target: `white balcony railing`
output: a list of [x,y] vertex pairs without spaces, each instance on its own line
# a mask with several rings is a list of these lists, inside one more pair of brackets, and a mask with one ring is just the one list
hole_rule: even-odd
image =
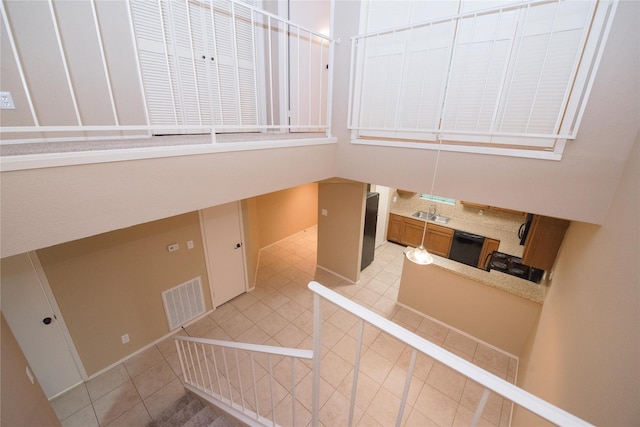
[[[331,103],[334,41],[331,37],[300,25],[241,0],[131,0],[112,4],[119,12],[104,13],[109,7],[93,0],[79,3],[72,9],[49,2],[0,2],[1,21],[7,32],[11,58],[17,72],[14,81],[4,80],[3,90],[12,90],[15,100],[25,100],[14,112],[3,112],[2,140],[107,137],[134,135],[211,133],[214,141],[216,133],[260,132],[264,133],[311,132],[330,134]],[[37,8],[39,18],[47,17],[48,23],[41,29],[27,29],[20,24],[27,7]],[[119,37],[134,45],[117,47],[113,29],[117,25]],[[36,61],[37,45],[49,47],[47,56]],[[124,78],[118,71],[128,63],[135,71]],[[84,43],[70,42],[69,34]],[[89,51],[92,56],[80,60]],[[41,69],[49,69],[45,78]]]
[[[311,410],[311,424],[317,427],[319,418],[320,378],[322,347],[322,317],[321,304],[323,299],[359,318],[359,331],[354,357],[354,365],[348,417],[349,425],[353,425],[364,327],[366,323],[408,345],[412,350],[411,358],[406,374],[402,399],[397,412],[396,427],[401,425],[411,382],[419,353],[429,356],[477,383],[484,388],[471,421],[473,427],[479,422],[491,391],[557,425],[570,426],[590,426],[587,422],[549,403],[382,317],[316,282],[310,282],[308,287],[314,294],[314,305],[313,350],[292,349],[185,337],[177,337],[176,342],[186,387],[250,425],[296,425],[296,407],[298,401]],[[296,392],[298,364],[309,365],[308,359],[312,359],[312,394]],[[263,375],[256,375],[257,370],[261,370]]]

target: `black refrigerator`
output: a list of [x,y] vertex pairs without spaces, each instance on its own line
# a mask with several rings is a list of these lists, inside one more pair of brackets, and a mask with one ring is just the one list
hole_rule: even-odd
[[369,266],[374,259],[375,243],[377,221],[379,200],[379,193],[373,192],[368,192],[367,194],[364,227],[363,246],[362,250],[361,269],[362,270]]

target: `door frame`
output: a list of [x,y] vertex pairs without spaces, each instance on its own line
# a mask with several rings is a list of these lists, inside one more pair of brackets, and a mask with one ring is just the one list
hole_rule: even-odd
[[[29,251],[24,254],[27,258],[32,269],[35,274],[38,281],[38,285],[42,290],[48,305],[56,320],[55,322],[61,333],[64,343],[70,354],[74,365],[82,381],[86,382],[89,378],[86,371],[68,328],[61,310],[58,304],[42,265],[36,252],[34,251]],[[47,399],[51,400],[78,385],[76,384],[68,388],[60,391]]]
[[[203,216],[203,209],[198,210],[199,222],[203,247],[203,252],[205,259],[211,302],[213,311],[217,308],[213,284],[213,274],[209,259],[207,252],[208,245],[206,236],[205,223]],[[248,285],[247,258],[246,251],[242,205],[240,201],[230,202],[231,203],[235,203],[237,211],[239,225],[241,248],[244,283],[245,292],[249,292]]]

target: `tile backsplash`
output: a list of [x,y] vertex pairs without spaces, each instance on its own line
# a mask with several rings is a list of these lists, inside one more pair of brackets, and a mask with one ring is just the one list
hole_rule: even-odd
[[484,226],[500,229],[516,233],[521,225],[525,220],[525,216],[515,214],[500,212],[486,209],[482,211],[482,215],[480,209],[473,207],[464,205],[457,200],[455,206],[428,200],[421,199],[419,193],[408,193],[395,191],[392,193],[390,211],[429,211],[429,205],[435,204],[437,213],[445,216],[471,222],[475,222]]

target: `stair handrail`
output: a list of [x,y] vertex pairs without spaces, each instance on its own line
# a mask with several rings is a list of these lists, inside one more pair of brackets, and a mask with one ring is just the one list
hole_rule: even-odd
[[[590,423],[514,385],[466,360],[360,305],[315,281],[310,281],[308,287],[314,294],[314,351],[319,351],[321,347],[320,338],[321,321],[320,298],[324,298],[337,306],[406,344],[423,353],[478,383],[485,388],[485,393],[478,406],[473,420],[477,422],[488,397],[489,389],[539,416],[557,425],[566,426],[593,426]],[[314,385],[314,411],[317,406],[318,389],[319,383]],[[406,397],[406,393],[401,405],[398,421],[402,420],[402,413]],[[313,425],[317,426],[317,417],[313,416]],[[411,374],[406,376],[410,382]],[[409,386],[405,383],[405,392]],[[352,394],[351,399],[356,399]]]

